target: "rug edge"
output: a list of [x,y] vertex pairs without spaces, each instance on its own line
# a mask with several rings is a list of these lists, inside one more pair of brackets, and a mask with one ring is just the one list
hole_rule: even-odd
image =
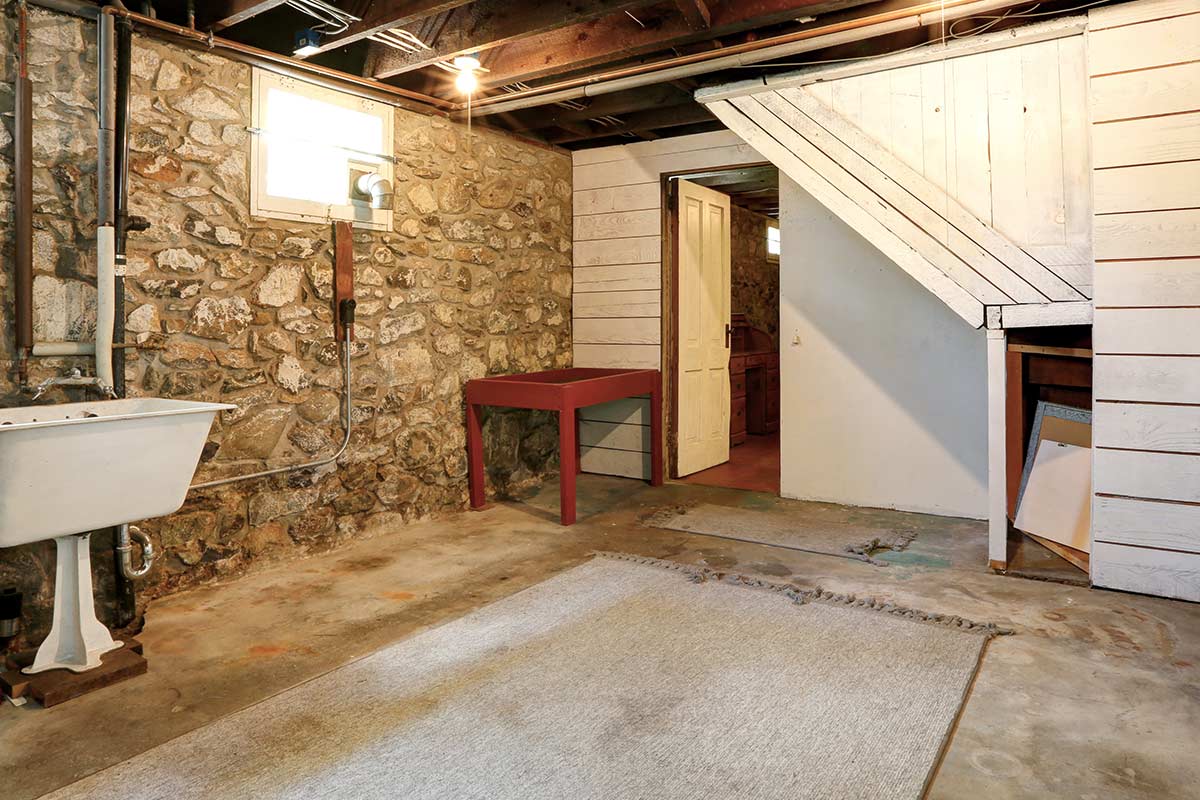
[[888,614],[915,622],[934,625],[983,636],[987,639],[1014,634],[1013,630],[990,622],[982,623],[959,616],[924,611],[853,594],[837,593],[817,587],[808,589],[790,583],[780,582],[647,556],[611,551],[592,551],[593,558],[642,564],[684,574],[690,580],[697,583],[712,580],[781,594],[797,604],[818,603],[854,608]]

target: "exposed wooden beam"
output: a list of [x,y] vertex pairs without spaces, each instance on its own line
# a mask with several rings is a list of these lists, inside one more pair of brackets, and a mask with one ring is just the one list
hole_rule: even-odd
[[550,106],[516,112],[505,119],[505,127],[514,131],[526,131],[556,127],[562,127],[561,122],[585,122],[590,119],[606,116],[620,116],[652,108],[678,107],[694,103],[691,96],[667,84],[641,87],[624,92],[604,95],[589,99],[587,107],[581,110],[571,110]]
[[629,133],[644,136],[652,131],[713,120],[713,114],[700,104],[691,103],[675,107],[655,108],[620,116],[620,125],[605,125],[593,122],[585,135],[579,135],[573,132],[569,135],[550,139],[553,144],[560,144]]
[[485,86],[497,86],[585,68],[712,38],[737,34],[754,28],[786,22],[803,15],[817,15],[864,4],[865,0],[708,0],[712,25],[705,31],[695,31],[679,15],[646,22],[644,27],[622,13],[561,28],[514,42],[494,51],[485,64],[490,71],[480,79]]
[[245,21],[265,12],[285,4],[288,0],[213,0],[215,1],[201,4],[201,16],[197,21],[197,27],[206,30],[218,31]]
[[675,5],[685,20],[693,30],[706,30],[712,25],[711,12],[705,0],[675,0]]
[[361,21],[350,26],[348,30],[322,43],[316,52],[320,53],[339,48],[391,28],[405,28],[425,18],[458,8],[468,4],[472,0],[375,0],[367,9]]
[[376,42],[371,43],[372,76],[377,79],[392,77],[464,54],[489,50],[520,39],[540,34],[644,6],[653,0],[573,0],[527,4],[504,0],[477,0],[472,4],[455,10],[431,49],[410,53]]

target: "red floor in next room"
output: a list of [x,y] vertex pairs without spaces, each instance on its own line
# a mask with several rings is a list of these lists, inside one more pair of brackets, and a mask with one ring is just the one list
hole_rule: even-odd
[[769,493],[778,495],[780,488],[780,462],[779,433],[765,435],[748,435],[745,443],[730,448],[730,458],[728,462],[679,479],[683,482],[691,484],[733,488]]

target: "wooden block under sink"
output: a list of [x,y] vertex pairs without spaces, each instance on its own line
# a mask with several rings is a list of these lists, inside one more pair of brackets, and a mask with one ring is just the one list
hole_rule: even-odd
[[[0,688],[12,697],[19,697],[23,694],[30,695],[45,707],[50,707],[90,692],[145,673],[148,668],[148,663],[142,654],[142,645],[137,639],[127,639],[122,647],[102,655],[100,667],[81,673],[75,673],[63,668],[26,676],[18,670],[33,662],[34,649],[7,658],[10,671],[0,675]],[[9,686],[22,694],[10,693]]]

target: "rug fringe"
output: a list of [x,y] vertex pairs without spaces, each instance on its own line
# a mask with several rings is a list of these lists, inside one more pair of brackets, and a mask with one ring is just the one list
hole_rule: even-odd
[[595,557],[648,565],[684,574],[691,582],[700,583],[712,580],[781,594],[797,604],[820,603],[857,608],[890,614],[914,621],[979,634],[989,638],[1014,634],[1014,630],[1000,627],[993,623],[981,623],[958,616],[923,611],[852,594],[836,593],[819,588],[805,589],[793,584],[779,582],[646,556],[609,551],[593,551]]

